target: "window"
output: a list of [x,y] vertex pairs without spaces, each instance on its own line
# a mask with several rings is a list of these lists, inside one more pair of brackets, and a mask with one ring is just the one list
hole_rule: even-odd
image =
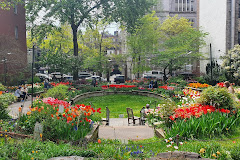
[[239,8],[239,12],[238,15],[239,13],[238,18],[240,18],[240,0],[239,1],[239,5],[238,10]]
[[194,7],[193,9],[194,4],[194,0],[175,0],[175,11],[182,12],[187,12],[194,11]]
[[17,5],[15,5],[14,8],[14,14],[17,14]]
[[18,26],[15,26],[15,39],[18,39]]

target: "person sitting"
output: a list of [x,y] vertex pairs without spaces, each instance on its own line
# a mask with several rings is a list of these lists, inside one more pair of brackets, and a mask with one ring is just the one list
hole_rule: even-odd
[[233,87],[229,81],[225,81],[224,84],[225,87],[227,88],[228,92],[234,94],[235,92]]
[[150,109],[150,105],[148,104],[146,104],[146,108],[144,110],[144,117],[147,117],[148,114],[154,111],[152,110],[154,109]]
[[21,98],[24,99],[24,97],[22,96],[24,96],[21,92],[21,88],[23,87],[19,87],[15,92],[14,94],[17,98],[21,100]]

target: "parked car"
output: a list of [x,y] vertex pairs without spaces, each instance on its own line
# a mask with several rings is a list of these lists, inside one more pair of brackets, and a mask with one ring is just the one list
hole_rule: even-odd
[[151,70],[153,71],[149,71],[144,74],[143,73],[143,77],[147,77],[146,78],[148,77],[151,78],[149,77],[159,79],[163,80],[164,75],[165,74],[161,71]]
[[92,80],[94,78],[98,81],[106,82],[107,80],[106,79],[99,76],[90,76],[92,77],[87,77],[86,80]]
[[118,85],[120,83],[124,83],[125,81],[125,76],[123,75],[117,75],[114,79],[114,83],[115,81]]
[[78,77],[81,79],[88,78],[86,77],[91,77],[93,75],[87,72],[79,72]]
[[51,77],[54,77],[54,75],[56,79],[61,79],[62,78],[62,74],[59,72],[53,72],[52,74],[51,72]]
[[35,76],[39,77],[41,80],[48,79],[48,80],[52,80],[52,77],[50,75],[41,73],[36,73]]

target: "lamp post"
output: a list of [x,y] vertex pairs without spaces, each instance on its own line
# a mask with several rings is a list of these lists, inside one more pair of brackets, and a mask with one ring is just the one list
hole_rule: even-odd
[[33,43],[32,57],[32,89],[31,102],[31,106],[33,109],[33,87],[34,89],[33,85],[33,81],[34,77],[33,79],[34,75],[33,76],[34,72],[34,54],[35,50],[35,46]]
[[[4,56],[2,61],[4,65],[4,85],[6,85],[7,73],[7,66],[6,62],[7,60],[5,56]],[[9,52],[9,53],[6,54],[8,55],[13,54]]]

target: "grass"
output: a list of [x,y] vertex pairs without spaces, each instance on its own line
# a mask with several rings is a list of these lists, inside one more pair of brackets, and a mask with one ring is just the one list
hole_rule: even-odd
[[110,112],[110,118],[119,118],[119,117],[120,114],[124,114],[125,119],[127,116],[126,108],[132,108],[133,110],[134,115],[139,117],[140,115],[140,110],[147,104],[151,104],[150,107],[153,108],[155,107],[155,102],[156,100],[156,105],[160,103],[163,103],[163,100],[161,100],[154,98],[141,96],[135,95],[109,95],[107,96],[97,97],[93,97],[77,102],[77,104],[83,104],[87,105],[91,104],[88,102],[91,102],[95,107],[96,108],[102,108],[102,117],[106,117],[106,111],[105,107],[107,106],[109,108]]
[[[128,141],[128,144],[124,144],[117,140],[111,140],[101,139],[101,143],[89,143],[87,149],[62,143],[58,144],[50,141],[37,141],[30,139],[20,140],[7,137],[7,143],[5,143],[4,138],[0,138],[0,160],[7,159],[40,159],[38,160],[53,158],[51,157],[66,156],[74,156],[91,157],[107,159],[143,159],[155,156],[159,153],[170,151],[175,151],[174,146],[176,146],[174,142],[171,148],[166,146],[171,143],[166,143],[164,139],[160,139],[156,137],[144,140],[132,141]],[[222,139],[217,138],[215,139],[202,140],[182,141],[184,145],[180,145],[178,150],[183,151],[199,153],[201,149],[205,149],[205,153],[201,153],[201,157],[215,159],[216,157],[212,156],[215,154],[219,160],[239,160],[240,154],[240,130],[239,127],[235,134],[230,137],[226,137]],[[144,152],[139,154],[139,151]]]

